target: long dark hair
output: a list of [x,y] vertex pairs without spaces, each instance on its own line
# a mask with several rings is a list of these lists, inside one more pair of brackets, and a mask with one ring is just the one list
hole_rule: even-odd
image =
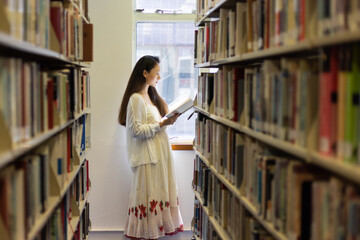
[[[119,123],[124,126],[126,125],[126,118],[127,106],[130,98],[132,94],[140,92],[144,88],[146,84],[146,79],[143,74],[144,69],[149,73],[157,64],[161,63],[158,57],[146,55],[140,58],[135,65],[128,82],[122,101],[120,108],[118,119]],[[148,93],[150,98],[152,102],[158,109],[162,117],[166,115],[168,108],[166,103],[158,93],[155,87],[149,86]]]

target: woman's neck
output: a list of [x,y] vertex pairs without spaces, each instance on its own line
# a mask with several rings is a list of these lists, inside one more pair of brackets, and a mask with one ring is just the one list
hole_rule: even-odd
[[148,93],[149,85],[146,85],[140,92],[139,90],[139,94],[143,95],[144,96],[148,96]]
[[149,86],[147,85],[144,89],[138,92],[141,96],[142,95],[143,98],[147,104],[153,105],[153,104],[148,93],[148,90]]

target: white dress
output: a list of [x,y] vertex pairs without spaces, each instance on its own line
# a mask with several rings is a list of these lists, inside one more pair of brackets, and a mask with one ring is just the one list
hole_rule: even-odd
[[[177,186],[176,182],[171,148],[168,136],[164,128],[156,132],[151,139],[155,147],[155,156],[158,162],[142,164],[131,168],[133,173],[127,218],[124,231],[126,237],[134,239],[156,239],[165,235],[171,235],[183,230],[183,223],[179,208],[177,193]],[[149,105],[145,103],[146,107],[146,123],[142,124],[152,124],[160,121],[161,117],[158,110],[155,106]]]

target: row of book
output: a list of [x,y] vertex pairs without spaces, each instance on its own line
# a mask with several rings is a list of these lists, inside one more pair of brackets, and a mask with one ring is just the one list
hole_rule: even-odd
[[33,138],[52,129],[56,126],[61,126],[84,110],[90,107],[90,78],[88,73],[77,69],[70,70],[52,71],[41,69],[40,65],[34,62],[26,62],[17,58],[12,58],[0,57],[0,127],[4,137],[1,138],[2,143],[0,148],[0,152],[16,148],[17,145]]
[[17,39],[29,42],[44,48],[49,48],[50,22],[49,23],[50,15],[50,0],[31,0],[27,1],[19,0],[12,0],[10,1],[2,1],[1,5],[1,9],[2,13],[0,18],[3,23],[1,30],[4,32]]
[[[41,231],[33,240],[39,240],[62,239],[66,240],[79,239],[87,239],[90,228],[90,220],[89,213],[90,207],[88,201],[84,206],[84,208],[81,213],[79,210],[74,208],[72,204],[74,200],[71,195],[66,195],[66,196],[58,208],[54,212],[54,213]],[[79,221],[75,229],[72,229],[71,222],[73,218],[79,216]],[[70,228],[70,231],[67,229]]]
[[322,0],[318,1],[306,0],[248,0],[244,2],[237,2],[235,9],[229,9],[221,8],[219,12],[219,17],[216,21],[206,22],[204,27],[196,30],[195,35],[196,39],[195,62],[198,64],[240,55],[246,53],[275,47],[285,45],[292,45],[305,40],[313,40],[325,36],[342,34],[346,32],[359,32],[360,20],[359,16],[360,8],[357,1],[349,0]]
[[210,164],[215,168],[217,172],[224,175],[224,177],[238,188],[240,188],[243,180],[244,168],[243,160],[245,152],[244,136],[230,128],[216,122],[199,114],[196,120],[196,132],[194,145],[206,158]]
[[[60,193],[65,187],[65,185],[59,186],[58,178],[66,178],[73,172],[69,170],[68,163],[63,159],[59,155],[53,156],[55,149],[61,146],[54,146],[50,147],[42,146],[33,153],[24,157],[13,164],[2,169],[0,173],[0,197],[1,201],[0,216],[0,232],[2,237],[9,236],[4,239],[27,239],[27,236],[38,223],[37,222],[41,215],[46,213],[57,198]],[[76,212],[76,207],[79,208],[80,202],[84,200],[90,186],[89,177],[89,164],[86,159],[81,166],[77,165],[80,169],[70,187],[63,200],[62,210],[67,209],[67,215]],[[58,164],[57,169],[54,169],[54,160]],[[56,210],[52,218],[57,217]],[[64,167],[68,167],[68,169],[63,170]],[[70,201],[75,201],[71,205]]]
[[[202,207],[200,202],[196,198],[194,209],[194,224],[195,234],[201,239],[217,239],[213,237],[218,235],[215,232],[211,227],[213,225],[209,219],[210,216],[219,224],[229,237],[229,239],[237,239],[241,240],[256,239],[262,239],[267,240],[274,239],[254,218],[250,213],[248,213],[237,197],[233,195],[231,191],[226,188],[205,164],[204,165],[198,157],[195,161],[197,179],[194,178],[194,186],[201,195]],[[205,208],[209,211],[205,212],[204,208]]]
[[[89,202],[86,202],[85,209],[85,210],[82,214],[80,221],[75,232],[74,237],[76,239],[84,239],[84,240],[88,239],[88,236],[91,228],[90,213],[90,209]],[[40,238],[39,240],[41,240]]]
[[255,207],[260,215],[265,219],[271,222],[276,228],[290,236],[303,239],[325,239],[329,236],[334,236],[334,239],[350,239],[359,237],[357,221],[360,215],[360,192],[358,186],[354,186],[348,183],[311,166],[297,161],[290,157],[278,155],[267,151],[249,138],[246,141],[246,155],[244,164],[246,171],[244,178],[244,194]]
[[[356,239],[359,235],[357,221],[360,215],[360,189],[344,180],[339,179],[311,165],[305,164],[292,157],[269,148],[243,134],[235,132],[235,141],[230,138],[221,139],[214,137],[201,137],[205,144],[210,143],[210,150],[205,147],[201,152],[203,156],[210,156],[205,163],[198,156],[195,161],[194,171],[194,187],[200,194],[203,199],[204,205],[209,205],[208,201],[212,201],[212,194],[217,193],[213,188],[222,183],[212,172],[222,175],[223,179],[232,183],[240,195],[247,199],[256,210],[257,214],[265,221],[269,222],[279,231],[285,234],[291,239],[324,239],[328,236],[335,236],[331,239]],[[213,212],[219,212],[219,206],[213,203]],[[215,149],[216,142],[221,142],[222,149]],[[211,124],[220,125],[211,120]],[[231,135],[232,130],[226,130]],[[215,157],[214,152],[219,152]],[[233,149],[230,145],[236,145]],[[209,124],[207,119],[205,124]]]
[[194,204],[194,217],[192,223],[192,230],[197,239],[206,240],[220,240],[222,239],[218,234],[211,223],[208,216],[202,207],[198,199],[196,198],[195,197]]
[[241,125],[291,143],[319,152],[324,155],[335,157],[342,161],[356,164],[360,164],[360,156],[358,147],[360,140],[360,134],[358,124],[360,120],[358,98],[360,90],[359,78],[360,74],[359,65],[360,48],[358,43],[354,44],[322,49],[320,60],[313,59],[285,58],[278,60],[266,60],[259,66],[242,68],[225,66],[215,74],[205,73],[199,77],[198,84],[197,106],[218,116],[237,122]]
[[[92,51],[92,25],[85,22],[82,18],[81,13],[78,6],[76,6],[70,1],[31,0],[27,1],[19,0],[3,1],[1,8],[2,13],[0,19],[2,23],[0,30],[19,40],[25,41],[38,46],[58,52],[67,57],[77,60],[81,60],[92,61],[92,59],[87,58],[88,54],[83,51]],[[86,7],[88,5],[84,3]]]

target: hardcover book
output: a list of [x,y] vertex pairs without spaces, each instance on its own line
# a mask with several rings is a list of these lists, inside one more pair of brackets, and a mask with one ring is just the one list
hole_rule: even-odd
[[180,97],[176,99],[171,103],[169,105],[169,113],[165,116],[168,118],[169,118],[178,113],[181,114],[193,107],[193,101],[190,97],[188,98],[186,98]]

